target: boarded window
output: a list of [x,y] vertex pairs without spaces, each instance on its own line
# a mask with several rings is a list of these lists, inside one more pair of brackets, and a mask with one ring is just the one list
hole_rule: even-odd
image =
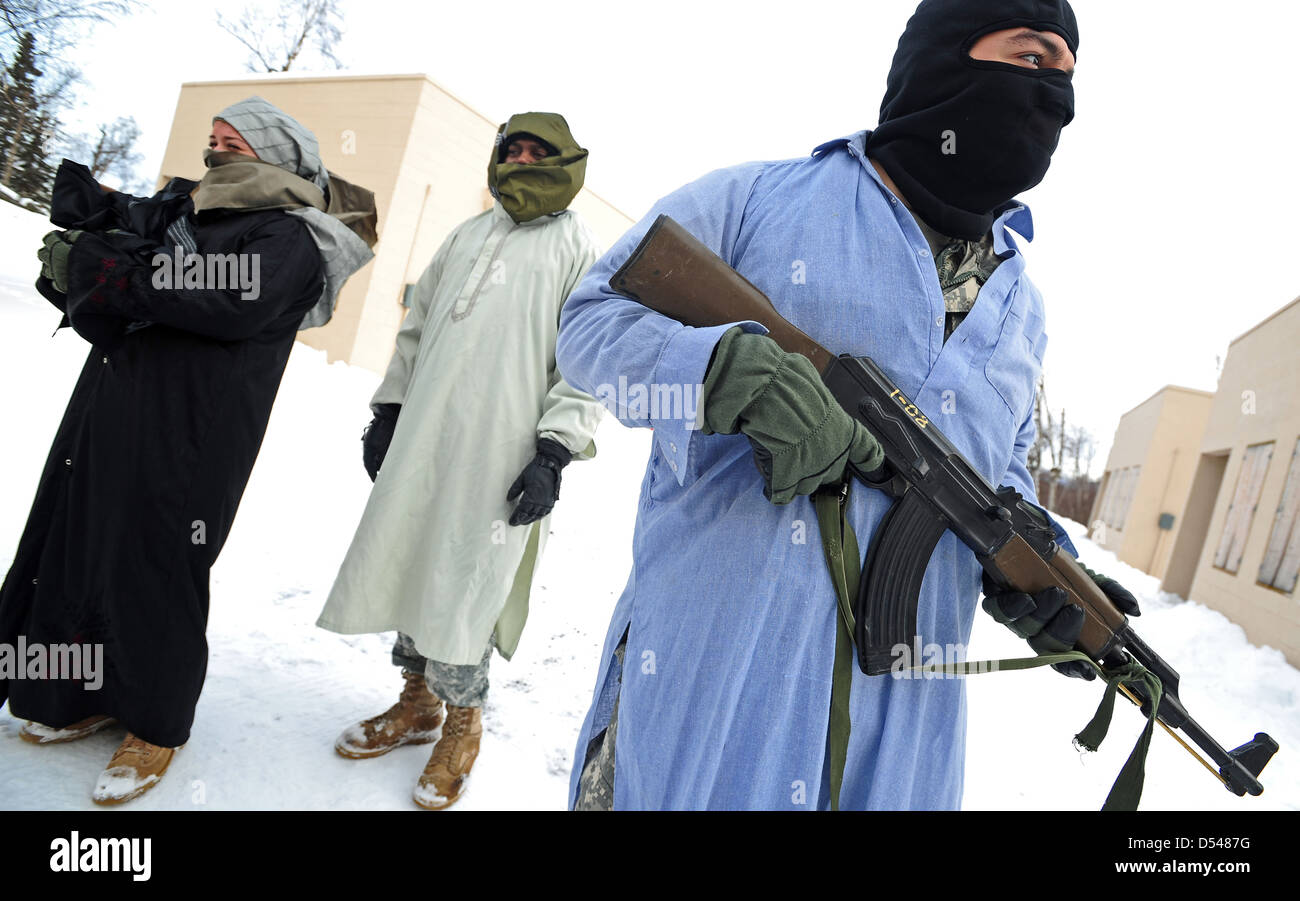
[[1126,478],[1124,486],[1124,491],[1120,498],[1120,505],[1116,513],[1117,518],[1116,527],[1123,530],[1135,493],[1140,474],[1141,467],[1137,466],[1126,470]]
[[1120,472],[1117,470],[1106,473],[1105,480],[1106,480],[1105,491],[1099,511],[1099,518],[1107,527],[1111,526],[1111,511],[1116,493]]
[[1258,582],[1291,594],[1297,585],[1297,573],[1300,568],[1300,526],[1297,522],[1297,510],[1300,503],[1300,442],[1298,440],[1289,464],[1287,479],[1276,513],[1270,538],[1259,573]]
[[1122,505],[1122,499],[1127,487],[1128,475],[1128,469],[1120,470],[1115,488],[1115,493],[1112,503],[1109,522],[1112,527],[1118,528],[1119,524],[1119,512]]
[[1114,494],[1118,473],[1114,471],[1104,472],[1101,502],[1098,511],[1098,519],[1108,527],[1110,523],[1109,512]]
[[1249,531],[1273,450],[1274,444],[1270,442],[1247,447],[1225,521],[1224,528],[1213,565],[1232,573],[1238,571]]
[[1115,528],[1115,511],[1117,507],[1117,500],[1121,492],[1125,477],[1125,470],[1114,470],[1109,475],[1106,494],[1104,498],[1100,515],[1104,523],[1111,528]]
[[1141,467],[1137,466],[1114,471],[1108,474],[1107,489],[1099,514],[1102,521],[1111,528],[1122,529],[1133,498]]

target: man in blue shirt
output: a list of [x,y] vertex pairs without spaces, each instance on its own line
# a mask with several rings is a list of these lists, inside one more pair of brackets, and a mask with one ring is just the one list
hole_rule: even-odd
[[[633,569],[609,627],[593,701],[577,745],[570,799],[579,808],[812,809],[829,807],[828,724],[837,606],[808,494],[840,480],[848,461],[869,468],[880,461],[875,439],[833,403],[819,380],[748,321],[715,328],[688,328],[613,292],[607,283],[659,214],[669,214],[767,295],[783,317],[833,351],[872,357],[991,483],[1009,485],[1031,500],[1037,495],[1025,461],[1034,439],[1033,400],[1046,342],[1043,305],[1010,230],[1032,240],[1030,211],[1012,197],[1042,180],[1060,132],[1073,116],[1072,76],[1077,48],[1076,19],[1065,0],[923,0],[899,43],[877,129],[822,144],[809,159],[747,164],[714,172],[666,197],[598,262],[569,298],[562,315],[556,360],[569,383],[604,400],[624,424],[655,429],[633,540]],[[839,804],[844,809],[957,808],[962,796],[966,705],[962,680],[873,678],[854,671],[850,699],[851,732]],[[980,565],[952,534],[944,534],[930,559],[917,612],[918,631],[928,643],[965,648],[980,590]],[[1052,592],[1032,597],[992,591],[996,614],[1037,648],[1074,643],[1083,613]],[[847,517],[865,547],[891,502],[883,493],[857,489],[849,498]],[[1061,546],[1074,549],[1057,525]]]

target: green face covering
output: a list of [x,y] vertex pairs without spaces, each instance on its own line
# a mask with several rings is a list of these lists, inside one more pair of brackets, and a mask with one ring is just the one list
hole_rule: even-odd
[[[520,223],[564,210],[583,187],[588,151],[578,145],[570,132],[566,121],[559,114],[530,112],[513,116],[499,128],[488,169],[488,185],[491,192],[515,222]],[[559,152],[532,164],[499,163],[507,138],[520,133],[532,135],[551,145]]]

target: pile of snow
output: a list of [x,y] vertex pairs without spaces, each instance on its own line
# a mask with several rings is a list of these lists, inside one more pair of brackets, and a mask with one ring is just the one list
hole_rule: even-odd
[[[343,760],[331,750],[335,737],[350,723],[383,710],[396,699],[402,680],[389,658],[392,635],[339,636],[313,626],[363,508],[370,484],[361,466],[359,439],[378,377],[299,344],[292,354],[266,438],[230,539],[212,575],[209,669],[192,736],[157,787],[128,806],[133,809],[416,809],[410,797],[431,748],[410,746],[373,760]],[[649,431],[624,429],[608,418],[597,436],[598,457],[567,468],[523,641],[513,662],[493,658],[483,744],[470,788],[453,810],[563,808],[574,744],[593,687],[597,658],[610,613],[627,577],[637,494],[649,445]],[[1194,717],[1228,748],[1268,730],[1283,747],[1264,775],[1265,796],[1237,800],[1161,732],[1152,741],[1144,809],[1245,809],[1300,808],[1295,751],[1300,746],[1300,675],[1276,650],[1249,645],[1241,629],[1207,607],[1162,595],[1154,579],[1119,563],[1068,523],[1084,561],[1128,586],[1144,605],[1137,631],[1183,674],[1181,696]],[[1098,809],[1143,724],[1135,709],[1120,701],[1110,736],[1097,754],[1080,755],[1070,740],[1094,713],[1101,688],[1039,669],[1025,673],[991,673],[970,678],[966,808]],[[51,337],[60,315],[32,290],[40,236],[51,227],[38,216],[0,204],[0,364],[6,388],[0,398],[0,419],[9,438],[0,448],[0,572],[11,562],[48,448],[88,348],[70,329]],[[0,713],[0,808],[83,809],[123,730],[110,728],[77,743],[39,747],[18,740],[20,721]],[[970,654],[979,659],[1026,655],[1026,645],[981,614],[977,618]]]

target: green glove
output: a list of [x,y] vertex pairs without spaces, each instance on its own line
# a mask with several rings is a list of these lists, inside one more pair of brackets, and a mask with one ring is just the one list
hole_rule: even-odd
[[75,230],[51,231],[42,238],[43,246],[36,254],[42,264],[41,275],[51,280],[56,291],[66,294],[68,286],[67,282],[68,272],[68,259],[72,245],[81,237],[83,231]]
[[850,462],[869,472],[883,463],[884,451],[871,433],[840,407],[809,360],[799,354],[785,352],[768,336],[746,333],[738,327],[728,330],[718,343],[702,388],[703,433],[735,434],[742,431],[750,440],[765,484],[763,495],[777,505],[790,503],[795,496],[813,494],[819,487],[839,482]]

